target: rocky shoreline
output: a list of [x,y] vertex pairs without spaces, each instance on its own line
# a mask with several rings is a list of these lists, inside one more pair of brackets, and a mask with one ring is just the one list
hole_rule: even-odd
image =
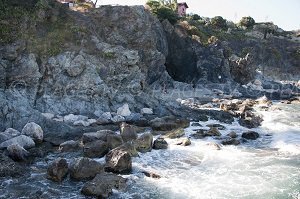
[[[272,102],[265,97],[256,100],[246,99],[245,100],[237,99],[230,100],[226,99],[214,99],[212,102],[204,104],[193,102],[182,101],[181,111],[183,117],[173,116],[156,117],[149,108],[140,111],[146,115],[151,115],[151,120],[136,121],[130,124],[129,121],[117,121],[113,122],[113,117],[127,117],[132,114],[126,105],[122,106],[117,112],[116,116],[107,117],[108,113],[103,114],[98,120],[78,115],[67,115],[58,122],[65,122],[76,126],[79,124],[83,126],[87,126],[85,122],[94,121],[90,125],[98,125],[107,129],[84,133],[77,139],[72,139],[65,141],[66,137],[63,139],[49,140],[39,125],[33,122],[26,124],[21,132],[14,129],[10,128],[0,134],[1,163],[0,170],[0,177],[3,179],[11,177],[16,178],[24,178],[32,172],[32,165],[51,154],[56,154],[60,157],[48,163],[48,168],[44,177],[57,183],[63,183],[70,180],[76,182],[81,181],[84,183],[81,190],[81,193],[88,196],[93,196],[103,198],[107,198],[113,193],[113,189],[126,190],[126,179],[118,174],[130,174],[132,170],[132,157],[137,157],[139,153],[146,153],[152,150],[164,150],[168,148],[168,144],[165,139],[173,139],[177,140],[173,144],[184,146],[189,146],[193,139],[202,139],[206,137],[211,137],[215,141],[210,143],[210,148],[216,150],[221,150],[224,145],[239,145],[256,139],[262,135],[250,129],[257,128],[263,119],[253,111],[253,106],[261,110],[273,109]],[[231,123],[236,119],[240,125],[250,130],[243,132],[230,132],[227,136],[222,136],[220,130],[226,129],[223,125],[216,123],[203,127],[198,123],[199,117],[192,118],[198,114],[206,115],[203,111],[203,107],[208,107],[206,110],[207,117],[203,120],[223,118],[220,121],[227,123]],[[190,126],[198,127],[196,132],[187,137],[185,136],[184,129]],[[161,175],[145,170],[141,172],[146,176],[153,178],[160,178]],[[292,98],[281,103],[300,103],[299,98]],[[104,123],[99,124],[97,121],[103,121],[104,115],[111,125],[109,129]],[[53,120],[58,119],[58,117],[48,115],[49,119]],[[48,197],[46,192],[40,195],[41,198]],[[106,161],[94,161],[103,157]],[[189,113],[189,117],[185,117],[185,112]],[[220,110],[213,110],[217,107]]]

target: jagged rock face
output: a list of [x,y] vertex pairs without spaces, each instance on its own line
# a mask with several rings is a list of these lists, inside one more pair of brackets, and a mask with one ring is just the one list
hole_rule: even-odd
[[[164,68],[165,57],[168,53],[168,44],[162,27],[157,18],[152,15],[142,6],[135,6],[131,7],[125,6],[101,6],[99,9],[94,11],[91,15],[92,22],[95,26],[97,33],[104,41],[108,43],[137,51],[140,58],[139,68],[146,73],[146,80],[151,83],[157,80],[160,76],[159,71],[164,71],[165,67]],[[130,55],[125,55],[126,57],[130,57]],[[154,69],[155,73],[152,73]]]
[[175,80],[188,83],[197,83],[200,81],[208,81],[218,83],[225,82],[230,76],[228,63],[224,57],[222,48],[214,44],[207,47],[203,46],[198,42],[194,40],[189,36],[184,28],[179,25],[175,25],[173,28],[166,20],[163,23],[167,38],[169,51],[168,55],[166,59],[166,64],[167,70],[171,77]]

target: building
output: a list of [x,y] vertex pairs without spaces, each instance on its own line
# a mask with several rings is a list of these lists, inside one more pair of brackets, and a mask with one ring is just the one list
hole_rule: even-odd
[[181,17],[186,15],[186,9],[188,8],[188,4],[187,6],[186,2],[181,2],[183,3],[178,3],[177,6],[178,15]]

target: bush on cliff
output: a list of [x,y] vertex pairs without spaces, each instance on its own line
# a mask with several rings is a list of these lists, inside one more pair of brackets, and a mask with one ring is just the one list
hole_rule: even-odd
[[255,21],[252,17],[248,16],[249,17],[242,17],[242,18],[239,23],[239,26],[246,27],[247,29],[251,28],[255,25]]
[[210,22],[211,22],[211,25],[216,28],[223,29],[221,30],[226,30],[227,28],[227,23],[226,21],[223,17],[219,16],[215,16],[217,17],[213,17]]
[[178,16],[176,12],[176,7],[174,7],[174,2],[167,3],[163,3],[158,1],[152,0],[151,0],[146,3],[151,9],[151,12],[157,16],[160,21],[162,21],[166,19],[172,24],[174,24],[177,22],[178,18]]

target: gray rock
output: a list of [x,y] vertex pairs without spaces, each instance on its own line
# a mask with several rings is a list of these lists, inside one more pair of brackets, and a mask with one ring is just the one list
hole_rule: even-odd
[[78,55],[72,60],[70,64],[66,65],[65,64],[65,69],[69,76],[74,77],[75,77],[79,75],[85,70],[86,66],[85,61],[86,63],[86,61],[83,56],[79,54],[80,55]]
[[189,138],[185,137],[186,138],[181,138],[176,141],[176,145],[187,146],[191,145],[191,140]]
[[104,156],[108,151],[108,144],[105,142],[101,140],[95,140],[97,141],[90,142],[84,145],[84,151],[83,149],[84,155],[85,156],[91,158],[100,158]]
[[31,123],[27,123],[22,130],[22,134],[24,134],[30,137],[37,143],[41,143],[43,140],[43,131],[41,127],[37,124],[33,122],[29,122]]
[[127,152],[131,155],[129,156],[136,157],[138,156],[138,150],[137,152],[136,147],[134,143],[132,142],[128,142],[124,143],[118,147],[114,149],[118,150],[122,150]]
[[150,121],[150,126],[154,129],[152,130],[163,131],[168,131],[173,130],[179,128],[186,128],[188,127],[190,123],[189,120],[177,118],[170,116],[166,117],[160,118],[156,118]]
[[97,174],[95,178],[91,181],[84,184],[83,188],[81,189],[81,193],[87,196],[94,196],[98,198],[108,198],[112,193],[112,189],[124,189],[126,186],[126,179],[114,174],[108,173],[100,173],[102,174]]
[[48,167],[47,172],[47,178],[51,180],[56,182],[60,182],[67,176],[68,172],[68,164],[66,160],[67,159],[60,158],[58,158],[52,162]]
[[111,121],[115,123],[124,122],[126,120],[125,117],[124,117],[120,115],[118,115],[114,116],[111,120],[113,120]]
[[84,144],[88,142],[92,142],[97,140],[101,140],[106,142],[107,140],[107,136],[110,135],[114,135],[115,133],[113,131],[109,130],[100,130],[96,132],[84,133],[82,136],[82,140]]
[[125,117],[132,115],[131,114],[131,110],[130,112],[129,105],[128,104],[124,104],[124,105],[118,108],[117,111],[117,115],[119,115]]
[[142,108],[141,110],[141,114],[149,115],[153,114],[153,109],[149,108]]
[[207,143],[207,146],[212,149],[215,150],[221,150],[221,146],[218,144],[214,142],[209,142],[211,143]]
[[257,132],[251,131],[246,132],[242,133],[242,138],[253,140],[257,140],[255,139],[259,138],[259,134]]
[[226,139],[221,141],[221,144],[224,145],[239,145],[240,143],[240,141],[234,138],[229,138],[231,139]]
[[78,115],[70,114],[65,116],[64,117],[64,122],[71,123],[73,123],[77,121],[84,121],[88,119],[88,117],[82,115]]
[[232,138],[237,138],[237,133],[233,131],[231,132],[226,136],[228,136]]
[[153,135],[150,133],[145,133],[143,134],[137,138],[135,142],[136,150],[142,153],[150,152],[152,149]]
[[103,168],[104,168],[102,164],[96,161],[89,158],[85,158],[81,157],[82,158],[76,158],[72,160],[69,166],[69,170],[70,176],[72,179],[79,180],[85,180],[92,179],[98,174],[103,172]]
[[120,129],[120,133],[122,138],[124,142],[131,141],[137,139],[137,137],[138,137],[134,126],[127,124],[123,122],[122,124],[121,122]]
[[211,127],[209,128],[213,127],[217,128],[219,130],[225,130],[226,129],[225,126],[224,126],[220,124],[208,124],[207,127]]
[[80,145],[79,142],[73,140],[69,140],[69,141],[64,142],[59,145],[59,151],[64,152],[69,152],[78,151],[80,149]]
[[176,139],[174,138],[179,138],[185,135],[184,129],[180,128],[169,132],[165,135],[164,136],[165,138]]
[[106,160],[105,171],[117,173],[130,173],[132,169],[132,159],[130,153],[120,148],[116,148],[112,150],[106,155],[105,160]]
[[24,149],[24,148],[17,144],[13,144],[9,146],[8,145],[7,149],[9,157],[11,158],[15,161],[25,161],[29,155],[29,152]]
[[25,165],[14,161],[3,153],[0,153],[0,177],[18,177],[23,176],[26,174],[27,174],[28,169]]
[[15,137],[4,142],[0,144],[0,149],[2,149],[6,148],[11,145],[16,144],[17,144],[24,148],[24,149],[28,149],[33,147],[35,146],[35,142],[29,137],[24,135],[20,135],[20,136]]
[[109,149],[113,149],[122,145],[123,144],[123,140],[121,136],[116,134],[110,134],[112,135],[108,135],[107,138],[107,142]]
[[221,136],[221,134],[217,128],[215,127],[211,127],[206,133],[205,131],[205,136]]
[[157,149],[155,150],[162,149],[167,149],[168,147],[168,143],[163,139],[165,138],[156,138],[158,139],[154,140],[153,145],[153,149]]
[[18,131],[12,128],[9,128],[7,129],[3,132],[0,133],[0,143],[1,143],[7,140],[12,139],[12,138],[20,135],[21,133]]

